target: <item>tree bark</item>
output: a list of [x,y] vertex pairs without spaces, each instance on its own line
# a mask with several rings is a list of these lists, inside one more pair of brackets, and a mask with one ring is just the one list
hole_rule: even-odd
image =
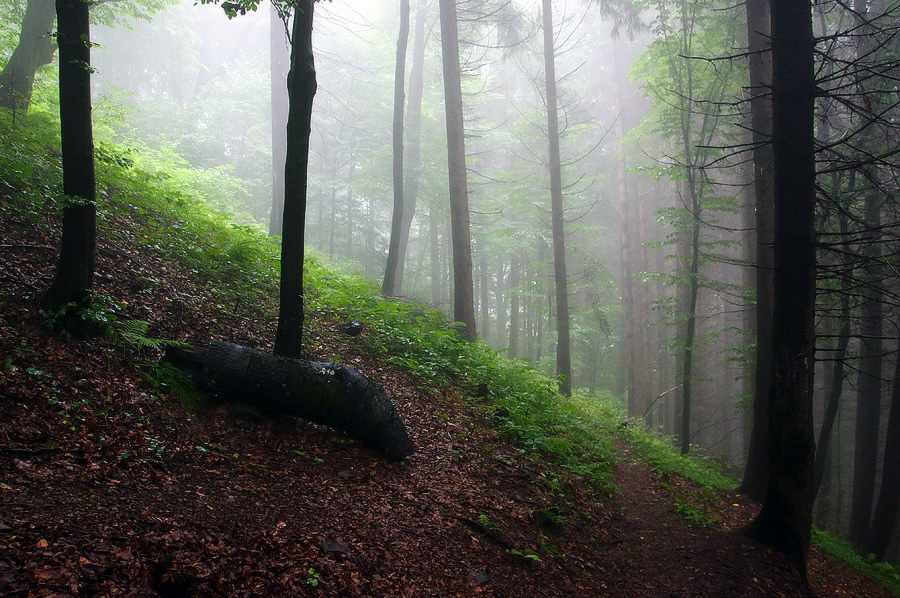
[[[863,189],[863,221],[866,231],[861,242],[863,260],[861,275],[863,286],[860,313],[860,357],[857,390],[857,405],[852,496],[848,534],[849,541],[858,545],[865,544],[870,529],[875,489],[881,407],[883,345],[882,341],[883,319],[881,228],[881,191],[876,183],[873,188]],[[856,51],[858,62],[864,65],[877,50],[874,43],[876,32],[872,21],[883,14],[883,6],[878,2],[869,2],[865,17],[857,15],[857,23],[861,32]],[[857,90],[876,115],[882,108],[878,95],[867,75],[859,74],[857,84]],[[875,137],[877,130],[871,118],[873,114],[865,114],[860,117],[865,120],[862,124],[863,152],[876,152],[879,142]],[[866,181],[878,181],[877,165],[871,164],[861,167]]]
[[51,32],[56,14],[53,0],[28,0],[18,43],[6,66],[0,74],[0,106],[14,110],[21,110],[26,113],[31,102],[34,78],[39,67],[52,62],[56,46],[52,41]]
[[282,243],[279,317],[274,349],[275,354],[293,358],[300,357],[303,325],[303,270],[306,202],[307,198],[309,146],[313,101],[317,87],[312,41],[314,0],[298,0],[295,7],[292,31],[291,69],[288,78],[289,105],[285,175],[284,211]]
[[214,342],[210,345],[185,348],[167,348],[164,360],[178,367],[202,389],[210,391],[221,401],[240,403],[275,413],[292,415],[342,431],[389,459],[401,459],[413,454],[414,450],[402,420],[391,402],[379,386],[350,367],[339,363],[323,363],[283,357],[229,343]]
[[272,127],[272,165],[273,197],[269,223],[269,236],[281,236],[283,227],[284,195],[285,187],[284,178],[286,162],[286,133],[289,105],[287,89],[287,73],[289,69],[289,52],[287,44],[285,25],[273,3],[270,12],[270,99]]
[[773,150],[775,211],[773,333],[773,375],[769,398],[768,482],[764,503],[759,514],[743,532],[748,535],[785,553],[805,581],[806,577],[806,558],[810,541],[814,455],[812,410],[815,345],[814,317],[815,309],[815,183],[814,110],[817,91],[814,76],[814,45],[811,6],[807,0],[771,0],[773,75]]
[[746,463],[739,491],[758,502],[765,498],[768,468],[767,463],[768,409],[772,370],[772,325],[774,205],[773,200],[774,186],[772,162],[772,100],[770,90],[772,71],[772,56],[770,51],[771,17],[768,0],[747,0],[746,7],[747,12],[751,123],[753,140],[754,191],[756,210],[756,306],[756,360],[751,432]]
[[420,138],[422,105],[424,89],[424,73],[425,51],[430,33],[426,36],[425,28],[427,9],[427,0],[421,0],[417,11],[413,52],[413,60],[409,80],[409,95],[407,105],[407,123],[406,130],[407,150],[404,179],[404,206],[401,224],[396,284],[398,294],[402,291],[405,272],[405,264],[409,249],[409,239],[411,226],[417,203],[421,165],[421,142]]
[[95,267],[96,243],[96,189],[92,134],[90,80],[89,4],[83,0],[57,0],[59,58],[59,88],[63,177],[63,189],[67,199],[63,212],[63,229],[59,260],[54,280],[42,299],[42,309],[48,312],[57,312],[72,303],[81,308],[89,306]]
[[401,291],[398,284],[401,246],[401,230],[404,217],[403,160],[403,146],[406,60],[409,31],[409,15],[410,9],[409,0],[400,0],[400,25],[396,53],[394,84],[394,97],[392,135],[392,160],[393,206],[389,244],[386,268],[381,291],[384,296],[396,295]]
[[470,232],[470,219],[467,192],[467,180],[462,99],[456,0],[439,0],[440,11],[442,54],[447,132],[450,209],[454,289],[453,306],[454,320],[461,325],[460,332],[465,339],[471,342],[476,341],[476,332]]
[[896,362],[891,397],[891,403],[886,436],[881,486],[870,530],[863,545],[863,554],[875,554],[876,560],[884,561],[897,518],[898,506],[900,502],[900,358]]
[[550,173],[551,221],[554,261],[554,273],[557,314],[557,341],[556,370],[561,392],[567,396],[572,396],[570,327],[565,247],[564,214],[562,191],[556,74],[551,0],[542,0],[543,47],[544,55],[546,102],[548,127],[547,131],[548,143],[548,165]]
[[519,258],[514,254],[511,259],[509,280],[510,300],[509,335],[508,356],[511,360],[519,357],[519,331],[520,325],[519,286]]

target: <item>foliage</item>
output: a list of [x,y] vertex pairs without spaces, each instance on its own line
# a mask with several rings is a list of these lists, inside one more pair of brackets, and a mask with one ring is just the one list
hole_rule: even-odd
[[895,595],[900,595],[900,571],[888,563],[875,561],[871,556],[867,557],[859,555],[851,544],[827,532],[813,529],[812,544],[819,548],[834,560],[847,563],[864,575],[875,580],[887,588]]

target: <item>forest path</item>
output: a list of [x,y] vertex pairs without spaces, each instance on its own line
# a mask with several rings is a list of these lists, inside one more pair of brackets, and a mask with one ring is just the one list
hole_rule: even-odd
[[[617,596],[796,596],[796,581],[789,570],[782,566],[781,557],[750,541],[733,534],[713,531],[696,523],[687,522],[683,513],[691,513],[695,508],[687,506],[698,489],[682,480],[661,478],[641,461],[626,442],[617,441],[620,460],[615,473],[615,481],[621,491],[618,497],[620,513],[613,522],[623,540],[612,556],[615,565],[627,573],[613,590]],[[746,517],[746,506],[732,501],[732,508]],[[716,517],[712,513],[701,515],[698,508],[696,518],[711,521]],[[729,497],[722,497],[721,508],[727,508]]]
[[[784,556],[735,533],[756,515],[760,505],[735,492],[715,492],[674,476],[659,475],[643,462],[626,442],[617,439],[616,444],[620,459],[615,472],[615,481],[620,490],[618,497],[620,511],[610,525],[616,529],[621,541],[611,556],[615,567],[626,573],[617,578],[619,585],[610,586],[610,595],[639,597],[770,596],[798,597],[804,594],[799,580]],[[846,565],[833,563],[817,549],[812,548],[809,560],[810,596],[891,596],[889,592],[870,580],[861,577]]]

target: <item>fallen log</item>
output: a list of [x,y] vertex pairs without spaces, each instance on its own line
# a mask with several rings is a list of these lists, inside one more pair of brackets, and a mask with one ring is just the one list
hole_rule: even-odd
[[217,400],[248,405],[257,409],[295,416],[334,428],[360,441],[386,458],[396,460],[412,455],[414,450],[402,420],[390,400],[378,385],[347,365],[333,362],[316,362],[279,356],[234,344],[215,342],[209,345],[168,347],[162,361],[172,364],[183,372],[201,389],[209,393]]

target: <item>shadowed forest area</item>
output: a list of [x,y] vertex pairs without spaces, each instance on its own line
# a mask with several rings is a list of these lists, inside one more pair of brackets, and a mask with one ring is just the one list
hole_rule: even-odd
[[558,0],[238,1],[117,0],[0,0],[0,595],[643,596],[899,596],[900,406],[897,312],[898,2]]

